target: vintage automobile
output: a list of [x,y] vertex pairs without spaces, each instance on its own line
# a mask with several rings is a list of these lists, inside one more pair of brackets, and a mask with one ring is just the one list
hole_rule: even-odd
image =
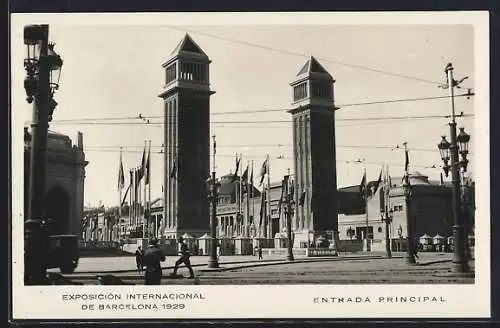
[[59,268],[62,274],[73,273],[78,265],[79,258],[78,249],[78,239],[76,235],[49,235],[49,245],[46,262],[47,264],[47,268]]

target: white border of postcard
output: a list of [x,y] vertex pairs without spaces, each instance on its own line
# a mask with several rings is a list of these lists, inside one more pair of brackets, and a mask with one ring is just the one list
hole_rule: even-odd
[[[337,25],[356,24],[392,24],[396,25],[415,24],[474,24],[475,74],[475,129],[476,155],[480,160],[475,161],[476,165],[476,228],[475,264],[476,276],[474,285],[308,285],[246,286],[125,286],[74,286],[26,287],[23,283],[23,179],[22,164],[23,122],[16,113],[16,105],[25,99],[12,99],[12,184],[13,188],[12,199],[13,210],[12,221],[12,261],[13,319],[20,319],[159,319],[180,318],[185,319],[224,318],[409,318],[433,317],[438,318],[465,317],[490,317],[490,248],[489,141],[489,12],[394,12],[354,13],[168,13],[80,14],[15,14],[11,15],[12,31],[11,55],[15,60],[23,58],[22,32],[24,25],[41,23],[69,25],[159,25],[167,23],[171,25],[269,25],[273,24],[296,25],[333,24]],[[170,310],[138,309],[140,301],[124,301],[136,305],[124,309],[106,310],[81,310],[89,302],[64,300],[63,294],[102,294],[151,293],[199,292],[205,298],[187,301],[184,309]],[[377,303],[378,298],[389,296],[439,297],[446,302],[394,303]],[[350,302],[331,304],[314,303],[315,297],[371,298],[371,302]],[[12,80],[21,81],[14,74],[24,74],[22,68],[12,71]]]

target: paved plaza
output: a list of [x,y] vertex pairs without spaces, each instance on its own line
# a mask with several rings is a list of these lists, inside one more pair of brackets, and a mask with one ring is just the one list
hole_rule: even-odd
[[[403,253],[395,253],[392,258],[386,258],[379,255],[342,255],[338,257],[325,258],[316,258],[296,257],[295,261],[291,263],[286,261],[282,256],[269,257],[259,261],[256,257],[248,256],[229,256],[220,258],[220,270],[209,270],[207,266],[208,256],[194,256],[192,261],[197,278],[193,280],[183,279],[172,279],[168,277],[172,270],[176,257],[168,257],[163,267],[164,276],[161,284],[213,285],[248,284],[388,284],[400,283],[405,284],[446,284],[459,283],[474,284],[474,277],[454,277],[449,275],[452,253],[421,253],[417,265],[406,265]],[[83,258],[77,271],[66,277],[87,284],[96,284],[95,274],[112,274],[127,282],[138,284],[143,284],[143,275],[134,270],[135,266],[135,257],[103,257],[101,258]],[[187,269],[181,266],[178,273],[187,277],[188,273]],[[470,267],[474,267],[473,260]]]

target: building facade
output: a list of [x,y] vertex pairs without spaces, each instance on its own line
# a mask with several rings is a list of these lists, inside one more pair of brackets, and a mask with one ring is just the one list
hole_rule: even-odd
[[[68,136],[54,132],[49,131],[47,143],[47,165],[46,188],[46,216],[48,223],[49,234],[72,234],[77,235],[81,240],[82,236],[81,225],[83,216],[84,196],[85,168],[88,163],[85,159],[85,154],[83,150],[83,134],[78,131],[77,140],[77,144],[73,145],[71,140]],[[29,190],[31,139],[31,135],[27,128],[24,128],[24,205],[25,219],[27,219],[29,203]]]
[[332,232],[336,241],[338,232],[336,191],[337,193],[336,168],[335,132],[334,79],[312,55],[298,73],[295,80],[291,84],[293,91],[293,109],[289,111],[293,118],[293,136],[295,179],[295,214],[292,224],[295,236],[295,243],[308,242],[311,232],[315,238],[321,236],[325,237],[328,232]]
[[165,70],[165,81],[163,89],[159,96],[164,99],[165,126],[164,131],[164,192],[163,196],[165,203],[163,216],[165,220],[164,225],[164,234],[171,237],[176,238],[186,233],[196,237],[209,231],[209,205],[207,201],[206,181],[210,174],[209,168],[210,140],[209,131],[210,97],[214,92],[210,90],[209,81],[209,69],[210,59],[187,33],[171,54],[169,60],[162,65]]
[[[410,208],[406,206],[404,190],[400,183],[393,184],[386,190],[381,187],[373,193],[368,193],[367,212],[364,208],[365,204],[359,191],[359,185],[339,189],[339,235],[341,240],[363,239],[367,237],[374,240],[385,240],[385,233],[386,225],[382,218],[386,205],[392,215],[392,221],[389,227],[389,235],[391,240],[407,239],[407,213],[409,209],[415,238],[425,235],[432,237],[438,235],[446,238],[451,236],[453,224],[452,207],[451,184],[438,181],[431,181],[428,177],[417,172],[412,172],[409,177],[411,189]],[[466,199],[466,208],[474,208],[473,197]],[[474,220],[474,211],[469,211],[468,216],[472,227]],[[402,177],[393,177],[392,181],[402,181]],[[473,194],[473,188],[468,192]]]

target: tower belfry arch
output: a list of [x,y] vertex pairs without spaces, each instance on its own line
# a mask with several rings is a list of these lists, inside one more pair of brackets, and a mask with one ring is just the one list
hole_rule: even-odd
[[337,185],[336,170],[335,125],[334,85],[335,81],[328,72],[317,60],[312,55],[301,68],[295,78],[290,84],[293,90],[292,109],[288,111],[293,117],[293,136],[295,183],[295,213],[292,223],[292,228],[295,232],[295,248],[302,243],[309,243],[320,237],[329,237],[338,245]]
[[196,237],[208,232],[209,224],[209,204],[207,200],[206,181],[210,174],[209,170],[210,160],[209,154],[210,133],[209,128],[210,96],[216,92],[210,90],[209,79],[209,65],[212,61],[187,33],[171,53],[169,58],[162,66],[165,71],[165,77],[163,89],[159,95],[164,101],[164,189],[163,235],[169,238],[175,238],[187,234]]

